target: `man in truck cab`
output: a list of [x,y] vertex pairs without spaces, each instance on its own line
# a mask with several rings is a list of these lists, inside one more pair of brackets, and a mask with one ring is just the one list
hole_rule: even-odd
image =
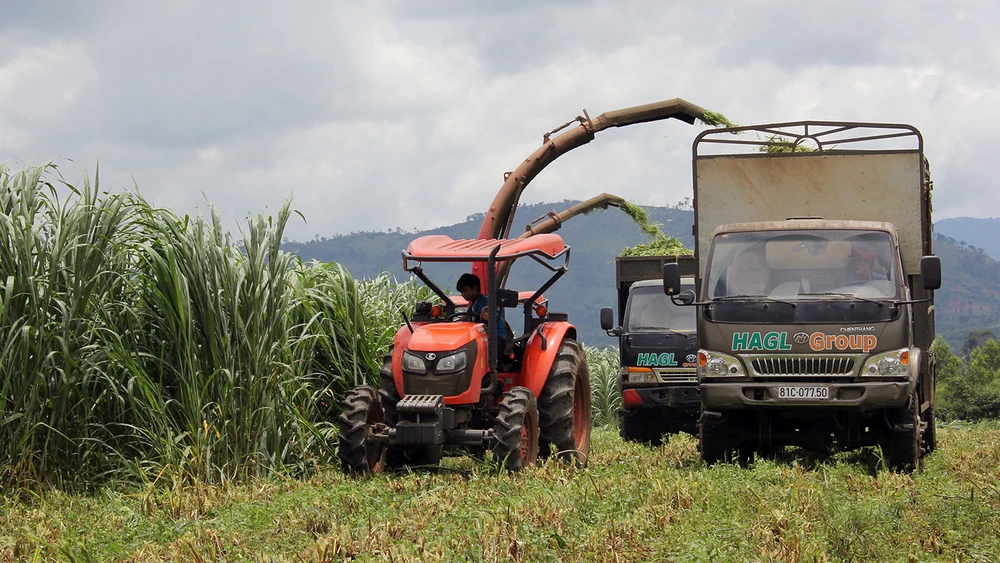
[[887,280],[886,275],[880,271],[882,268],[876,261],[874,254],[870,251],[865,249],[859,249],[852,252],[849,256],[845,281],[850,282],[864,282],[876,280]]
[[726,270],[725,281],[725,291],[723,295],[731,296],[738,295],[761,295],[768,284],[770,277],[770,271],[767,267],[763,245],[758,244],[748,248],[735,256],[733,260]]

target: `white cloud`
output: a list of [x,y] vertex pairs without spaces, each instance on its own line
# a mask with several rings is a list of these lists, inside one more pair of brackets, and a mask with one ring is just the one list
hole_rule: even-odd
[[[131,186],[132,177],[149,200],[187,214],[213,201],[229,219],[278,207],[290,193],[309,223],[293,220],[287,233],[298,240],[361,230],[428,228],[457,222],[488,207],[507,172],[539,146],[542,134],[588,110],[591,114],[678,96],[744,124],[817,119],[908,122],[922,130],[936,183],[935,210],[939,218],[958,215],[999,216],[1000,200],[990,165],[999,147],[992,129],[998,118],[1000,45],[991,27],[1000,9],[985,0],[942,4],[931,2],[723,2],[709,7],[638,0],[574,2],[302,2],[251,6],[242,2],[181,0],[158,4],[103,2],[53,11],[21,2],[0,27],[0,160],[70,158],[61,168],[72,179],[72,167],[101,168],[103,185]],[[642,204],[671,205],[690,194],[690,143],[701,128],[670,121],[601,132],[595,141],[556,160],[524,193],[523,202],[577,200],[608,191]]]

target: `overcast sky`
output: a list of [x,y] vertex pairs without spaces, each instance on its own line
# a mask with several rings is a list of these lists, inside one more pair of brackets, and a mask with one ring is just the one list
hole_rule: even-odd
[[[213,203],[229,221],[264,210],[274,212],[289,195],[307,220],[293,219],[286,233],[294,240],[392,228],[422,229],[462,222],[468,215],[485,211],[508,171],[541,145],[541,135],[587,110],[591,115],[678,96],[743,124],[812,119],[911,123],[922,132],[935,183],[935,218],[1000,216],[996,166],[1000,152],[1000,44],[996,30],[1000,7],[995,1],[675,2],[653,1],[394,1],[328,2],[3,0],[0,12],[0,160],[35,163],[56,159],[68,181],[99,165],[105,188],[137,187],[148,200],[182,213],[196,213]],[[553,202],[611,192],[640,204],[672,205],[691,194],[690,143],[703,128],[674,120],[600,132],[594,141],[557,160],[528,187],[521,202]]]

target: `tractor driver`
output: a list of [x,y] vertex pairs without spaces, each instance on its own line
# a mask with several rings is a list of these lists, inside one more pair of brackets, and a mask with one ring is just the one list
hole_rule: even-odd
[[[467,311],[476,318],[483,322],[487,321],[489,317],[488,302],[488,296],[482,293],[480,279],[472,273],[464,273],[458,280],[456,288],[469,305]],[[505,351],[507,340],[507,330],[502,308],[497,307],[498,319],[496,323],[496,334],[498,342],[497,350],[500,354]]]

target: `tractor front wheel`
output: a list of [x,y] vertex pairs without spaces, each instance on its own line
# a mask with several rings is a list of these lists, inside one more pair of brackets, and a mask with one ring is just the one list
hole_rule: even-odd
[[561,345],[555,361],[538,399],[540,420],[540,455],[547,458],[553,445],[558,455],[565,460],[573,460],[580,467],[586,466],[589,457],[592,421],[591,391],[588,366],[583,348],[575,340],[567,339]]
[[494,460],[510,472],[518,471],[536,463],[537,459],[539,439],[538,413],[536,401],[531,391],[524,387],[515,387],[504,393],[499,404],[499,410],[494,429],[497,443],[494,449]]
[[383,471],[385,464],[382,445],[371,437],[372,427],[384,421],[383,410],[375,389],[369,386],[359,386],[347,392],[342,405],[342,411],[339,417],[338,446],[338,455],[344,472],[359,474],[378,474]]

